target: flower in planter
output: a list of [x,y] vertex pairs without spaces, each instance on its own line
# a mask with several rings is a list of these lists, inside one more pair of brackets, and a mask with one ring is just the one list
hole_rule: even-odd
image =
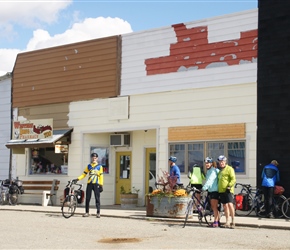
[[158,182],[155,184],[159,187],[151,192],[152,193],[147,194],[148,197],[173,197],[187,197],[188,195],[187,191],[184,189],[178,187],[177,182],[177,177],[172,177],[167,171],[163,171],[161,170],[163,175],[164,176],[162,176],[158,178]]
[[124,186],[121,186],[120,189],[120,193],[123,194],[138,194],[140,190],[141,189],[137,189],[133,186],[131,191],[131,188],[130,190],[129,188],[127,192]]

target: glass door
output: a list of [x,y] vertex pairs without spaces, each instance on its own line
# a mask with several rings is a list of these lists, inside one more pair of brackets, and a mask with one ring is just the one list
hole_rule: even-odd
[[127,193],[131,188],[131,152],[117,152],[116,155],[116,199],[115,203],[120,205],[120,192],[122,185]]

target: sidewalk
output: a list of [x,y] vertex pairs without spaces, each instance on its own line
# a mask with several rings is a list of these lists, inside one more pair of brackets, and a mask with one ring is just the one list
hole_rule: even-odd
[[[101,217],[108,217],[127,218],[147,220],[153,221],[159,221],[178,222],[182,223],[185,219],[168,218],[150,217],[146,217],[146,207],[139,207],[132,209],[123,209],[118,205],[114,205],[110,206],[101,206]],[[290,230],[290,219],[273,219],[254,217],[240,217],[236,216],[235,221],[236,227],[251,227],[258,228],[277,229]],[[61,206],[51,206],[29,205],[23,205],[25,204],[13,206],[7,205],[0,206],[0,210],[25,211],[35,212],[50,213],[61,213]],[[81,215],[84,213],[84,207],[78,207],[76,210],[76,214]],[[189,219],[188,224],[193,223],[198,223],[198,219],[194,216],[193,218]],[[91,208],[90,214],[95,216],[95,209]],[[222,224],[225,221],[221,220]]]

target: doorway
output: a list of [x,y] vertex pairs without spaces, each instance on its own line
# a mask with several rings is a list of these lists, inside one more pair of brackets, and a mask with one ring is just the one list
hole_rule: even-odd
[[117,152],[116,155],[116,191],[115,189],[116,197],[115,204],[120,204],[120,192],[122,185],[127,193],[131,188],[131,152]]
[[155,189],[156,175],[156,148],[147,148],[146,151],[146,162],[145,181],[145,193],[150,193]]

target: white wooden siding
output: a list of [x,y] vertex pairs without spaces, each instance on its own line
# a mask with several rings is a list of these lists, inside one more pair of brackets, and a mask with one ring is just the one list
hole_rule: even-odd
[[[134,173],[144,172],[144,162],[141,162],[144,155],[140,153],[140,145],[144,144],[146,136],[144,130],[149,127],[155,128],[153,133],[150,138],[150,146],[154,145],[155,140],[157,151],[157,167],[166,170],[168,162],[168,128],[176,126],[187,126],[242,123],[246,123],[246,133],[247,147],[246,157],[247,175],[240,178],[251,184],[256,185],[255,163],[256,143],[256,108],[257,104],[256,97],[256,82],[243,84],[224,86],[210,88],[192,89],[130,96],[129,109],[129,119],[125,120],[113,121],[109,119],[109,99],[99,99],[87,101],[74,102],[70,104],[69,122],[69,126],[74,128],[72,139],[73,143],[70,149],[69,166],[78,171],[72,169],[70,172],[75,174],[81,170],[84,164],[88,159],[83,157],[89,153],[87,151],[93,142],[102,145],[109,145],[109,134],[118,131],[128,131],[132,132],[132,145],[129,147],[117,148],[111,147],[111,155],[110,161],[113,165],[115,160],[114,153],[118,150],[132,150],[132,166],[134,166]],[[144,183],[140,182],[140,178],[132,176],[134,185],[141,187],[141,193],[145,194],[143,189]],[[114,202],[114,195],[112,192],[103,202],[103,204],[109,204]],[[106,183],[114,183],[114,169],[113,172],[106,176]],[[140,135],[135,138],[133,133],[144,132],[144,139],[140,141]],[[187,178],[184,174],[181,179],[186,184]],[[89,137],[85,136],[88,133],[92,135]],[[107,139],[103,137],[107,134]]]
[[[257,68],[256,57],[249,61],[245,61],[245,64],[195,70],[186,69],[184,72],[174,72],[166,74],[152,75],[147,75],[146,70],[145,60],[149,58],[165,57],[170,54],[170,45],[177,43],[177,38],[172,26],[142,32],[138,32],[122,35],[122,53],[121,76],[121,96],[148,93],[195,88],[200,88],[236,84],[242,84],[248,82],[256,82]],[[240,32],[248,31],[257,29],[258,15],[257,9],[199,21],[185,23],[187,28],[206,26],[208,27],[208,42],[211,43],[231,40],[240,38]]]
[[0,102],[0,180],[7,179],[9,175],[10,150],[5,147],[5,144],[10,140],[11,122],[11,77],[6,76],[2,76],[1,78],[0,76],[0,91],[1,95]]

